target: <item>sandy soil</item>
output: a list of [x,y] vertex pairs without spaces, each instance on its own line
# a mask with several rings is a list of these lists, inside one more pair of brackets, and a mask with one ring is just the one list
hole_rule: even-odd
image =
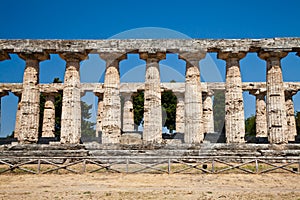
[[87,174],[80,175],[66,174],[29,175],[31,174],[20,175],[12,174],[0,175],[0,199],[6,200],[11,199],[287,199],[296,199],[300,200],[300,175],[296,175],[283,173],[277,173],[261,175],[233,174],[212,175],[202,174],[173,174],[169,175],[165,174],[119,174],[107,173]]

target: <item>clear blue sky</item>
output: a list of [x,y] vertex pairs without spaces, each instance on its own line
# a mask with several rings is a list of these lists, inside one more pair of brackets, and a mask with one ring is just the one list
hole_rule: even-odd
[[[106,39],[124,31],[144,27],[156,27],[165,28],[180,32],[191,38],[261,38],[284,37],[300,37],[300,0],[283,0],[263,1],[259,0],[243,1],[238,0],[182,1],[175,0],[169,1],[156,0],[148,1],[111,1],[89,0],[82,1],[76,0],[32,0],[20,1],[12,0],[6,1],[2,0],[0,7],[0,39]],[[256,54],[250,54],[241,61],[241,68],[244,81],[265,81],[265,62],[257,58]],[[12,54],[12,60],[0,62],[0,82],[22,82],[24,67],[24,62]],[[41,69],[40,82],[49,83],[56,77],[63,79],[64,69],[64,62],[55,55],[51,55],[51,60],[42,62]],[[2,125],[0,136],[4,136],[13,131],[15,115],[11,110],[16,108],[17,99],[12,95],[2,99]],[[96,74],[92,81],[98,81],[104,69],[104,62],[97,57],[91,55],[89,60],[84,62],[81,70],[82,82],[88,82]],[[282,60],[284,81],[300,81],[299,75],[300,58],[292,54]],[[132,66],[143,64],[136,55],[132,55],[125,61],[121,63],[121,75],[131,70]],[[161,63],[173,67],[182,74],[184,63],[177,60],[176,56],[169,55],[167,60]],[[245,94],[245,102],[246,116],[253,114],[255,109],[254,98]],[[210,54],[211,58],[224,80],[225,74],[225,61],[217,60],[215,54]],[[300,110],[300,95],[294,97],[296,110]],[[205,72],[207,64],[203,60],[201,71]]]

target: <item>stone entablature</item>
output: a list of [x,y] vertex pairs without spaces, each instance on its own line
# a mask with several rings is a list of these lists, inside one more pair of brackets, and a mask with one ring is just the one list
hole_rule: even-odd
[[258,52],[262,50],[296,52],[300,51],[300,38],[270,38],[268,39],[137,39],[119,40],[115,39],[109,40],[4,40],[0,40],[0,51],[3,50],[8,53],[35,52],[44,52],[57,54],[63,52],[82,52],[86,51],[89,53],[101,53],[106,52],[110,53],[114,52],[133,53],[147,52],[152,53],[160,52],[175,53],[179,53],[182,51],[192,51],[203,50],[209,52],[217,52],[221,51],[232,52]]
[[[129,92],[133,93],[145,89],[145,83],[120,83],[120,92],[123,93]],[[173,92],[185,93],[185,83],[178,82],[176,83],[160,83],[161,91],[170,90]],[[52,83],[50,84],[39,84],[39,88],[40,92],[49,93],[56,93],[63,90],[64,84],[62,83]],[[248,91],[257,90],[266,91],[266,82],[242,82],[242,91]],[[103,83],[81,83],[81,92],[96,92],[103,93],[104,91],[103,87]],[[201,88],[202,92],[206,92],[210,90],[225,90],[225,82],[201,82]],[[22,93],[22,89],[23,87],[22,83],[0,83],[0,91],[7,92],[14,92],[12,93],[18,92]],[[291,91],[291,90],[296,91],[300,91],[300,82],[284,82],[284,90]]]

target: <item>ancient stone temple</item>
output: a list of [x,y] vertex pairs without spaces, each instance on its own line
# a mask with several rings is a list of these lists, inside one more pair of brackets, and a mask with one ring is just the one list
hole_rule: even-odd
[[[81,139],[81,108],[80,99],[83,92],[92,91],[98,99],[97,119],[95,136],[100,136],[103,144],[117,144],[125,141],[130,144],[134,138],[134,142],[146,144],[160,144],[165,142],[162,136],[162,116],[161,93],[165,90],[172,91],[177,98],[176,115],[176,132],[184,135],[182,143],[193,144],[203,143],[207,134],[214,132],[213,109],[214,90],[225,90],[225,143],[245,143],[245,125],[243,92],[247,91],[256,98],[256,138],[265,138],[270,144],[284,144],[295,141],[296,131],[293,97],[300,89],[300,83],[283,82],[281,59],[293,52],[300,57],[300,38],[276,38],[274,39],[248,39],[226,40],[190,39],[185,40],[167,39],[148,40],[144,39],[118,40],[0,40],[0,61],[9,60],[11,54],[16,54],[25,61],[26,65],[22,84],[0,83],[0,99],[12,92],[19,98],[19,102],[16,117],[15,136],[19,143],[36,143],[40,137],[54,137],[55,113],[54,98],[58,92],[63,92],[62,104],[61,129],[60,144],[79,144]],[[226,83],[205,83],[200,80],[201,73],[199,63],[208,53],[217,53],[217,58],[224,60],[226,72]],[[56,54],[66,61],[64,83],[39,84],[39,73],[40,63],[49,59],[49,54]],[[120,83],[120,61],[127,59],[127,54],[137,54],[146,64],[145,83]],[[160,83],[160,61],[166,58],[166,54],[177,54],[179,59],[185,61],[185,83]],[[98,54],[106,63],[104,83],[80,83],[80,73],[81,61],[88,59],[88,54]],[[266,82],[242,82],[240,62],[248,53],[254,53],[266,63]],[[144,91],[144,118],[143,131],[141,135],[134,133],[133,95],[138,91]],[[45,104],[43,116],[43,126],[39,127],[40,93],[45,97]],[[43,132],[39,135],[39,128]],[[123,98],[124,104],[120,103]]]

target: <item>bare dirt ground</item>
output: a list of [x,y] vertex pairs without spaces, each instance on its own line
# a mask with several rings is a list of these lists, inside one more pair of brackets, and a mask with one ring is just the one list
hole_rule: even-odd
[[16,174],[12,174],[0,175],[0,199],[62,199],[240,199],[296,199],[300,200],[300,176],[291,174],[282,173],[278,173],[259,175],[235,174],[223,174],[219,175],[215,174],[211,175],[203,174],[173,174],[169,175],[165,174],[119,174],[107,173],[87,174],[80,175],[68,174],[48,174],[44,175]]

